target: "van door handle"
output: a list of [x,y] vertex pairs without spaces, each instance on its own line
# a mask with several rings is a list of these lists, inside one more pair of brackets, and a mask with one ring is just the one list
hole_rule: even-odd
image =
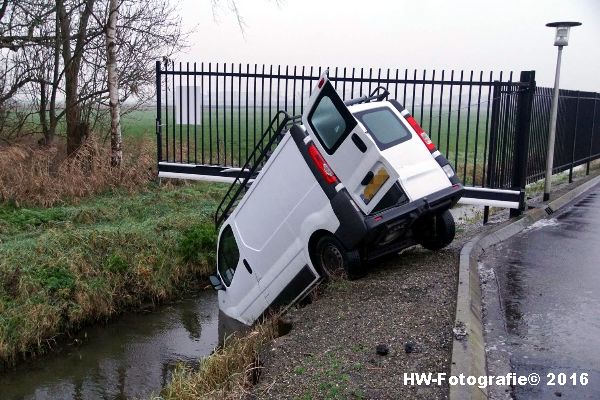
[[250,274],[254,273],[253,272],[249,264],[246,259],[243,259],[243,263],[245,267]]
[[365,153],[367,149],[367,147],[363,140],[355,133],[350,137],[358,149],[363,153]]

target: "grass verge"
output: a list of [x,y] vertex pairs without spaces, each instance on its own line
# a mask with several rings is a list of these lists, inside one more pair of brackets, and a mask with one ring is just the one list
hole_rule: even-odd
[[201,361],[199,368],[194,369],[182,364],[175,369],[171,382],[162,390],[160,395],[153,397],[153,400],[181,400],[204,399],[237,399],[242,398],[252,384],[257,382],[261,367],[258,358],[261,348],[274,339],[278,332],[277,318],[271,318],[256,326],[248,333],[244,335],[233,335],[226,339],[222,347],[218,348],[214,353]]
[[49,208],[31,207],[18,207],[9,203],[0,204],[0,366],[13,363],[20,358],[44,351],[58,337],[92,321],[105,319],[116,313],[138,306],[143,302],[165,300],[211,273],[214,257],[215,234],[212,225],[212,213],[227,186],[211,184],[168,185],[160,187],[151,184],[133,195],[125,190],[116,190],[73,204]]

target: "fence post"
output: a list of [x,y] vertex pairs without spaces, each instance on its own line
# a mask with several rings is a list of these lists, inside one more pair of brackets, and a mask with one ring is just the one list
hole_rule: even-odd
[[[497,81],[494,81],[492,99],[492,111],[490,129],[488,146],[487,153],[488,151],[487,169],[485,172],[485,179],[486,187],[490,188],[495,186],[496,174],[497,142],[499,127],[501,86],[501,82]],[[484,209],[483,224],[487,224],[489,217],[489,206],[485,206]]]
[[156,99],[157,103],[156,114],[156,126],[157,148],[157,164],[162,160],[162,127],[161,116],[162,112],[161,107],[161,62],[156,60]]
[[510,209],[510,216],[512,217],[521,215],[526,206],[525,201],[525,188],[527,181],[527,169],[530,131],[532,107],[536,85],[535,78],[535,71],[521,71],[520,77],[520,81],[523,85],[519,91],[517,102],[517,120],[515,144],[513,162],[512,188],[521,191],[521,199],[519,209]]

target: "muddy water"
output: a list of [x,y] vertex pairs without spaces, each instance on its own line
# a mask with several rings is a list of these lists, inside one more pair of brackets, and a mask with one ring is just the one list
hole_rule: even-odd
[[0,400],[32,399],[121,399],[147,398],[152,392],[157,393],[169,380],[171,372],[178,362],[196,363],[201,357],[209,354],[217,344],[218,334],[218,308],[217,297],[213,291],[207,291],[194,298],[163,306],[151,313],[134,313],[124,315],[106,325],[90,328],[82,333],[83,345],[67,345],[59,351],[21,365],[14,370],[0,372]]

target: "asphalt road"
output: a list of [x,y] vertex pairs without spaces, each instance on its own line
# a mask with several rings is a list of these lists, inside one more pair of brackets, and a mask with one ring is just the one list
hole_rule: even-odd
[[[487,356],[490,374],[501,374],[511,371],[519,375],[539,374],[541,380],[537,386],[530,385],[490,390],[494,398],[539,399],[543,398],[600,399],[600,184],[551,217],[540,221],[524,231],[492,249],[481,259],[480,270],[483,280]],[[582,385],[585,380],[583,373],[588,373],[587,385]]]

